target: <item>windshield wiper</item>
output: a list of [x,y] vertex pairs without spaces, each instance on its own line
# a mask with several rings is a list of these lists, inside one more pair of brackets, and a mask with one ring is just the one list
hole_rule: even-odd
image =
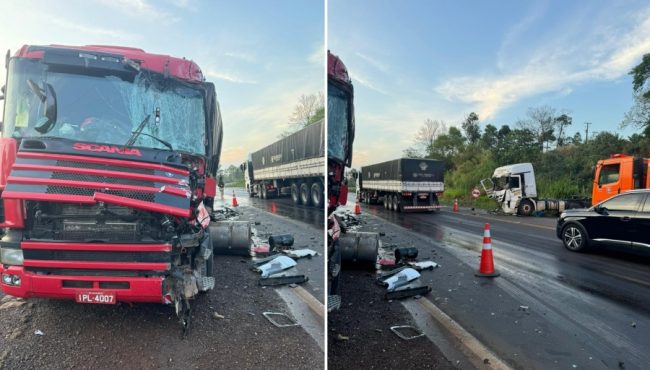
[[124,145],[126,147],[131,147],[135,142],[139,136],[141,134],[144,127],[148,122],[150,120],[151,114],[150,114],[145,117],[145,118],[139,125],[136,130],[132,132],[132,136],[129,139]]
[[144,135],[154,139],[161,143],[167,147],[172,151],[174,151],[174,150],[171,144],[168,142],[153,135],[151,135],[146,133],[142,133],[139,135]]

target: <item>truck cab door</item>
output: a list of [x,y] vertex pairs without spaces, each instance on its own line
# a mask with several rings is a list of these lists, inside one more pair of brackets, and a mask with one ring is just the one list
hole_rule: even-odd
[[481,185],[483,188],[486,194],[490,198],[494,191],[494,182],[489,178],[487,178],[480,181]]
[[597,167],[594,182],[594,189],[592,193],[592,204],[596,204],[613,196],[620,193],[621,189],[620,177],[621,165],[620,163],[606,163]]

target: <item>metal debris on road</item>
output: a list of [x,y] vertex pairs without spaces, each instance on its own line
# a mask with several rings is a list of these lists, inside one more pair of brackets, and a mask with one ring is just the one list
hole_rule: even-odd
[[217,312],[214,312],[213,317],[216,319],[225,319],[225,316],[222,315]]
[[271,275],[288,269],[297,265],[296,261],[289,257],[285,256],[278,256],[270,261],[258,267],[257,269],[261,274],[261,278],[267,278]]
[[41,336],[45,335],[44,332],[40,331],[42,330],[37,330],[33,333],[36,335]]
[[412,261],[414,262],[409,262],[408,265],[419,271],[426,270],[432,270],[435,268],[439,267],[440,265],[435,262],[431,261],[422,261],[418,262]]
[[[400,338],[404,340],[410,340],[418,338],[423,336],[425,334],[418,329],[410,325],[400,325],[398,326],[390,326],[390,330]],[[409,336],[409,332],[415,333]]]
[[[286,314],[285,313],[277,312],[268,312],[268,311],[262,313],[265,318],[269,321],[275,326],[280,328],[298,326],[300,325],[297,321]],[[280,317],[285,319],[288,323],[282,323],[278,321],[277,321],[272,317]]]
[[303,249],[289,249],[282,251],[282,252],[290,257],[295,258],[305,258],[303,257],[311,258],[318,255],[318,252],[315,251],[310,249],[305,248]]
[[523,311],[527,311],[529,308],[529,306],[520,305],[519,308],[519,310]]
[[405,285],[414,280],[419,278],[420,274],[414,269],[410,268],[406,268],[391,276],[387,278],[383,281],[386,286],[388,291],[392,291],[401,286]]

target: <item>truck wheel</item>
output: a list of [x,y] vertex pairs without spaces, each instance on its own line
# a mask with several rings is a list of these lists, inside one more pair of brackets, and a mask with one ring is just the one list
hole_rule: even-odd
[[291,194],[292,200],[294,204],[301,204],[300,191],[299,187],[297,183],[293,182],[291,185]]
[[392,200],[392,209],[393,211],[400,212],[400,210],[399,199],[397,195],[393,195]]
[[317,208],[318,208],[322,207],[323,203],[323,189],[321,184],[318,180],[312,184],[311,189],[311,193],[312,205]]
[[260,198],[265,199],[267,198],[267,189],[265,184],[263,184],[261,185],[260,194]]
[[534,207],[533,203],[529,200],[525,199],[520,202],[520,203],[518,207],[518,214],[524,216],[528,216],[532,215],[534,211]]
[[304,182],[300,184],[300,196],[301,200],[304,205],[309,206],[311,205],[311,201],[310,186],[308,183]]
[[385,195],[383,198],[383,204],[385,209],[389,209],[389,200],[390,196],[389,195]]

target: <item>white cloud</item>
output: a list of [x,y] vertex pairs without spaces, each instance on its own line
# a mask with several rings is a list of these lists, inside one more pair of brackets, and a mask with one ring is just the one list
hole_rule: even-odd
[[[522,99],[544,93],[568,91],[571,87],[585,82],[597,80],[613,80],[624,76],[639,61],[642,55],[650,51],[650,8],[633,17],[618,17],[618,24],[602,25],[592,24],[591,33],[583,28],[581,32],[562,36],[557,39],[549,40],[538,48],[522,63],[523,67],[512,71],[490,76],[476,75],[453,77],[435,87],[435,91],[450,101],[456,100],[474,105],[474,109],[482,119],[490,118],[505,108]],[[627,24],[634,24],[626,28]]]
[[231,58],[236,59],[250,63],[254,63],[257,59],[255,55],[254,56],[251,52],[237,51],[228,51],[223,53],[223,55]]
[[360,75],[359,73],[355,72],[348,71],[348,72],[353,83],[354,84],[359,84],[364,86],[370,89],[385,95],[388,93],[386,91],[378,87],[373,83],[371,82],[366,78]]
[[221,72],[209,69],[205,72],[206,76],[217,79],[233,83],[244,84],[257,84],[256,81],[244,79],[234,75],[225,72]]
[[101,36],[133,41],[141,38],[140,35],[124,32],[117,30],[110,29],[93,26],[87,26],[79,23],[75,23],[65,19],[56,17],[50,17],[49,21],[55,25],[73,31],[80,32],[87,35]]
[[160,10],[151,4],[146,0],[95,0],[109,7],[119,10],[126,15],[143,19],[159,22],[176,23],[181,19],[167,12]]
[[378,70],[382,72],[387,72],[389,68],[386,64],[381,62],[376,59],[366,55],[359,52],[357,52],[354,54]]
[[325,55],[324,50],[325,52],[324,44],[320,43],[314,48],[314,50],[309,56],[307,60],[311,63],[321,66],[324,66],[325,60]]

